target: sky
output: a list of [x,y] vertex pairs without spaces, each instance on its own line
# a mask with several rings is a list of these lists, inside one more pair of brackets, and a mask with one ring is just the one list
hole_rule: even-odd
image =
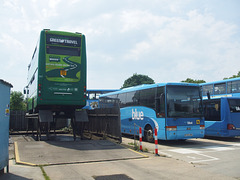
[[123,0],[119,1],[105,0],[23,0],[0,0],[0,68],[0,78],[12,84],[12,91],[22,91],[27,83],[27,68],[29,64],[41,30],[46,29],[83,33],[86,37],[87,61],[87,89],[117,89],[121,88],[125,80],[136,73],[146,75],[153,79],[155,83],[168,82],[179,82],[188,78],[209,82],[218,80],[235,75],[240,71],[240,0],[234,0],[145,0]]

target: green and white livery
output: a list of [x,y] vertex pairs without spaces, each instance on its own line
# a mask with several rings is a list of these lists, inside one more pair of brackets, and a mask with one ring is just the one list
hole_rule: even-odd
[[39,110],[66,111],[72,111],[83,107],[86,103],[86,53],[85,36],[80,33],[73,33],[60,31],[42,30],[40,34],[40,38],[34,51],[31,62],[28,67],[28,84],[26,87],[28,99],[28,112],[36,112]]

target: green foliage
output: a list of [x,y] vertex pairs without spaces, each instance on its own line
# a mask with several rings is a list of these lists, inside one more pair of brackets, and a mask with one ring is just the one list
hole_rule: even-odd
[[24,96],[21,92],[17,91],[12,91],[10,97],[10,109],[13,110],[26,110],[26,103],[24,101]]
[[185,80],[180,82],[193,83],[199,84],[202,83],[206,83],[206,81],[202,80],[194,80],[190,78],[188,78]]
[[121,89],[125,88],[139,85],[144,84],[153,84],[155,83],[153,79],[152,79],[146,75],[143,75],[135,73],[135,74],[126,80],[124,82],[123,87],[122,85]]
[[46,180],[50,180],[50,178],[46,173],[42,165],[39,166],[45,179]]
[[232,75],[234,76],[227,78],[225,78],[222,80],[229,79],[240,77],[240,70],[237,75]]

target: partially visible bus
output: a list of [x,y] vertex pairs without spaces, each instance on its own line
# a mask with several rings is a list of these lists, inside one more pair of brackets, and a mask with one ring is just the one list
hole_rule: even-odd
[[24,90],[27,94],[28,103],[27,109],[29,113],[37,113],[40,111],[44,112],[49,111],[48,115],[54,113],[61,113],[72,114],[76,109],[80,109],[86,105],[86,53],[85,36],[80,33],[75,33],[59,31],[54,31],[47,29],[43,29],[40,34],[40,38],[35,49],[30,63],[28,66],[28,72],[27,85]]
[[204,112],[205,122],[205,135],[208,136],[227,137],[231,137],[240,136],[240,97],[220,97],[222,98],[208,99],[203,101]]
[[100,89],[89,89],[91,90],[87,90],[86,93],[87,98],[86,105],[83,109],[92,109],[99,108],[99,97],[100,95],[112,92],[117,91],[117,89],[104,89],[106,90]]
[[224,80],[200,84],[200,85],[202,88],[202,92],[203,100],[206,99],[208,99],[208,94],[210,99],[224,97],[240,97],[240,76],[239,78],[235,78]]
[[199,85],[195,84],[181,83],[158,83],[160,84],[142,85],[128,88],[118,91],[106,94],[100,96],[100,108],[118,106],[120,107],[121,121],[121,132],[128,134],[136,134],[137,130],[140,126],[144,130],[143,137],[149,142],[153,141],[154,133],[153,134],[155,127],[158,133],[157,138],[161,140],[183,140],[193,138],[200,138],[204,137],[204,128],[205,128],[202,110],[202,100]]

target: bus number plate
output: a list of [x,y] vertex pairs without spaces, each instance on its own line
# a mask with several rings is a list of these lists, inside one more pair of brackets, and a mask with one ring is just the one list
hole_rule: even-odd
[[188,137],[189,136],[193,136],[193,134],[185,134],[184,136]]

